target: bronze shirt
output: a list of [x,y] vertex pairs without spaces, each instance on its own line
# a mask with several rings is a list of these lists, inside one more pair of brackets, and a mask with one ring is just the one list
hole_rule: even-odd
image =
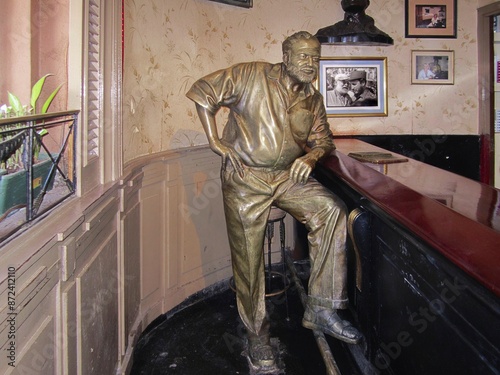
[[295,102],[290,103],[285,89],[280,80],[283,67],[281,63],[250,62],[237,64],[229,68],[217,71],[196,81],[186,95],[190,99],[214,113],[222,106],[228,107],[230,111],[221,139],[226,145],[232,146],[246,165],[252,167],[264,167],[278,169],[287,169],[295,159],[316,146],[332,151],[334,147],[321,94],[310,84],[306,84]]

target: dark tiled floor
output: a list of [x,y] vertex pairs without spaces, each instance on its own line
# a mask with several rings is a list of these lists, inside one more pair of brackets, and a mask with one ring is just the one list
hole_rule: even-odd
[[[215,374],[219,375],[250,374],[246,358],[241,354],[244,349],[244,330],[237,311],[235,295],[232,290],[221,288],[212,295],[185,308],[169,317],[165,316],[160,317],[147,328],[136,345],[132,375],[155,375],[159,374],[206,375]],[[284,373],[288,375],[318,375],[325,374],[325,366],[312,332],[301,326],[303,310],[296,288],[292,284],[288,291],[288,316],[284,295],[268,298],[267,307],[271,322],[271,336],[279,338],[280,360],[284,367]],[[356,374],[350,367],[349,359],[345,354],[341,343],[336,340],[328,338],[338,364],[344,374]]]

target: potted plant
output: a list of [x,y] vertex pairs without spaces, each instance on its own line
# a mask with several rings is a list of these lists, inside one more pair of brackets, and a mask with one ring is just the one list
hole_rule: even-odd
[[[33,193],[36,197],[39,192],[51,167],[51,161],[47,154],[40,153],[41,145],[40,140],[47,132],[44,128],[40,129],[32,141],[32,154],[33,158],[30,162],[26,147],[28,143],[28,132],[25,122],[14,123],[10,120],[9,124],[0,126],[0,215],[6,216],[9,210],[26,205],[26,171],[29,163],[33,162]],[[30,105],[23,105],[17,96],[9,92],[8,94],[9,106],[5,105],[0,106],[0,119],[6,118],[11,119],[36,114],[37,102],[40,97],[46,80],[51,74],[47,74],[36,82],[32,88],[31,94]],[[49,107],[62,86],[60,84],[47,98],[41,108],[40,114],[47,113]]]

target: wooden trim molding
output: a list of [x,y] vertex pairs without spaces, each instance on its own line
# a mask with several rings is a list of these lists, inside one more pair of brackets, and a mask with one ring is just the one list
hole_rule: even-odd
[[494,142],[494,84],[492,78],[494,75],[493,58],[493,23],[492,16],[500,14],[500,2],[495,3],[482,7],[478,9],[478,27],[477,31],[478,53],[478,82],[479,114],[479,132],[482,137],[481,168],[481,181],[488,184],[492,184],[494,180],[494,169],[493,164],[495,147]]

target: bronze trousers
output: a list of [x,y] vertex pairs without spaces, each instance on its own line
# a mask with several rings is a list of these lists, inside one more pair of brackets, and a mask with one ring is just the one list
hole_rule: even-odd
[[344,202],[311,177],[306,184],[297,184],[289,179],[289,170],[274,170],[270,168],[257,168],[245,167],[245,172],[242,178],[228,162],[227,168],[221,172],[224,206],[237,298],[237,302],[239,314],[249,334],[260,335],[268,332],[265,304],[265,285],[263,251],[266,225],[271,205],[275,205],[290,214],[305,225],[308,231],[309,251],[311,267],[308,302],[311,305],[321,306],[333,309],[347,308],[346,277],[346,210]]

